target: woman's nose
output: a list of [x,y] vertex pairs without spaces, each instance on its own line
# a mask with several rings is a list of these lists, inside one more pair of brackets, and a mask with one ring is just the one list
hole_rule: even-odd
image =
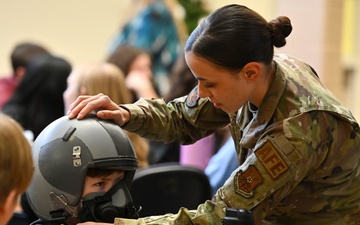
[[211,93],[207,90],[209,89],[205,88],[203,84],[199,81],[198,84],[198,95],[200,98],[204,98],[212,96],[211,95]]

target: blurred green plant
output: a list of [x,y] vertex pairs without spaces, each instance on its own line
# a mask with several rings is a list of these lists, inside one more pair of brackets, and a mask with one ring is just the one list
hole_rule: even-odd
[[185,17],[185,21],[187,29],[188,34],[190,34],[196,27],[197,26],[200,19],[208,15],[209,13],[204,7],[202,0],[178,0],[180,4],[184,7],[186,13]]

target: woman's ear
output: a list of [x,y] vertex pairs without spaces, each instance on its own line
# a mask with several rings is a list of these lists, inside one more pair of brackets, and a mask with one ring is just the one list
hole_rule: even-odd
[[243,67],[244,75],[245,79],[249,82],[253,82],[254,81],[260,76],[261,72],[261,64],[257,62],[249,62]]

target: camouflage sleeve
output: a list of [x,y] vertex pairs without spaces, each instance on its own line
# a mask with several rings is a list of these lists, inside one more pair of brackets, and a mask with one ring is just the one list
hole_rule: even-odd
[[[211,201],[208,201],[198,207],[196,211],[182,208],[176,215],[170,214],[145,218],[135,221],[123,219],[119,219],[117,224],[167,224],[171,225],[176,224],[190,224],[213,225],[221,224],[221,220],[225,215],[225,211],[228,207],[252,210],[257,221],[261,221],[285,196],[287,196],[302,179],[307,172],[302,166],[310,168],[314,161],[309,159],[303,150],[309,147],[303,141],[299,140],[290,143],[284,135],[279,135],[275,137],[268,136],[258,143],[254,153],[248,156],[246,161],[236,170],[232,174],[223,187],[221,187]],[[312,153],[311,158],[316,156]]]
[[130,111],[131,115],[131,119],[123,128],[127,130],[138,134],[149,139],[161,140],[165,142],[170,142],[176,140],[183,144],[188,144],[193,143],[202,138],[214,132],[218,129],[225,126],[229,123],[229,116],[223,111],[214,107],[207,99],[199,99],[192,105],[189,106],[187,96],[179,98],[166,104],[163,99],[141,99],[134,104],[120,105]]
[[131,219],[115,218],[115,225],[124,225],[122,224],[131,225],[143,225],[147,224],[156,225],[187,225],[191,224],[200,225],[217,225],[221,224],[221,220],[225,215],[226,206],[223,201],[216,204],[210,201],[208,201],[203,204],[199,206],[197,210],[189,210],[185,208],[181,208],[177,214],[168,214],[157,216],[151,216],[143,218],[136,220]]
[[256,146],[253,153],[249,155],[244,163],[236,170],[232,174],[223,187],[218,190],[217,195],[227,203],[228,207],[252,210],[255,220],[260,221],[268,215],[270,211],[274,210],[282,199],[289,195],[304,177],[308,170],[306,169],[312,167],[316,158],[316,154],[308,154],[312,149],[300,139],[290,142],[284,135],[280,134],[273,138],[268,136],[259,142]]
[[[352,200],[354,191],[359,194],[359,188],[357,175],[358,157],[355,153],[359,145],[359,138],[354,134],[354,129],[350,123],[345,123],[327,112],[312,111],[275,123],[264,132],[247,157],[245,162],[234,171],[224,185],[218,190],[213,199],[202,204],[195,210],[190,210],[183,208],[176,214],[170,214],[143,218],[136,221],[121,219],[117,219],[117,224],[202,224],[208,225],[220,224],[227,207],[252,210],[257,225],[264,219],[277,224],[291,224],[295,221],[306,221],[302,224],[336,224],[343,224],[342,219],[337,210],[344,212],[342,205],[346,202],[346,209],[349,213],[357,207],[357,203]],[[349,177],[355,181],[350,184]],[[339,195],[343,200],[339,201]]]

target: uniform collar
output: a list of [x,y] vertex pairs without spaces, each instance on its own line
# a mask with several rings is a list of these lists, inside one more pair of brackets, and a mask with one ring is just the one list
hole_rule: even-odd
[[281,97],[283,94],[285,90],[286,84],[287,83],[281,67],[275,62],[275,66],[276,70],[275,75],[273,81],[272,81],[268,91],[264,97],[264,98],[258,110],[257,117],[257,122],[262,125],[268,123],[271,119],[277,107]]
[[286,80],[283,72],[280,66],[277,65],[276,73],[267,93],[266,94],[259,108],[254,110],[254,105],[252,105],[250,111],[250,104],[246,105],[242,114],[238,114],[237,122],[241,121],[243,133],[243,138],[242,143],[245,147],[249,147],[253,146],[263,133],[266,128],[272,119],[281,97],[284,93],[287,81]]

